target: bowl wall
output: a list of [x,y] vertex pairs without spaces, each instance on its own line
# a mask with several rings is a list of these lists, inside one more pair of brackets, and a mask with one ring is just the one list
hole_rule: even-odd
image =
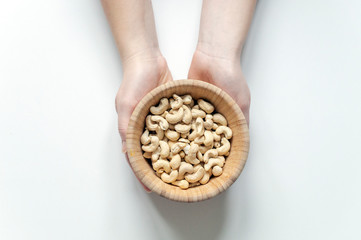
[[[204,200],[213,197],[227,189],[239,176],[244,166],[247,159],[249,147],[249,134],[247,124],[243,114],[239,107],[229,95],[219,88],[213,85],[197,80],[177,80],[160,86],[154,89],[143,98],[136,107],[131,117],[127,131],[127,137],[126,141],[127,147],[127,152],[131,166],[137,176],[148,188],[162,196],[172,200],[186,202],[194,202]],[[212,103],[215,107],[216,111],[224,115],[228,122],[228,126],[233,130],[233,136],[231,140],[231,148],[230,153],[223,168],[223,174],[218,177],[212,177],[207,184],[183,190],[176,186],[165,183],[157,176],[149,163],[142,155],[140,137],[144,130],[145,124],[145,119],[149,112],[150,107],[158,104],[159,100],[164,97],[170,98],[174,93],[178,95],[190,94],[195,99],[202,98]]]

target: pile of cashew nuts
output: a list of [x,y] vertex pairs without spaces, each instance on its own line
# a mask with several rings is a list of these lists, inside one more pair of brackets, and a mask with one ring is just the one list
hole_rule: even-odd
[[211,103],[203,99],[198,99],[196,105],[191,95],[179,96],[175,94],[170,99],[162,98],[157,106],[150,107],[150,114],[146,116],[145,130],[141,136],[141,141],[144,158],[151,160],[152,166],[157,176],[161,178],[164,182],[172,184],[184,189],[202,184],[206,184],[212,176],[218,177],[222,174],[226,158],[229,154],[231,145],[232,131],[227,125],[227,120],[222,114],[214,112],[215,108]]

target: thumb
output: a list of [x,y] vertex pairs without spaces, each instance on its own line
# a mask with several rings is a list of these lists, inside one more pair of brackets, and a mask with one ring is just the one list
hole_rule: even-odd
[[247,110],[242,110],[246,120],[248,126],[249,128],[249,109],[245,109]]
[[[126,134],[129,121],[132,112],[132,108],[128,107],[126,107],[119,105],[119,109],[117,106],[118,120],[118,130],[122,140],[122,152],[124,153],[128,163],[131,168],[128,155],[126,151]],[[145,186],[137,176],[135,173],[134,174],[145,190],[147,193],[151,192],[150,189]]]
[[125,153],[126,151],[126,134],[127,128],[129,121],[129,119],[127,119],[127,116],[122,116],[122,114],[118,115],[118,129],[120,136],[122,140],[122,152]]
[[126,145],[125,145],[127,129],[129,121],[131,114],[131,109],[130,107],[126,107],[122,105],[117,105],[118,121],[118,129],[120,136],[122,140],[122,150],[124,154],[126,151]]

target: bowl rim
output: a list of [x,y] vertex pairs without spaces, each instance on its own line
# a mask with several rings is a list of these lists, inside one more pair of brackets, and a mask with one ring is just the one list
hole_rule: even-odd
[[[161,85],[155,88],[145,95],[137,105],[133,111],[128,125],[126,137],[126,154],[127,154],[129,163],[136,177],[147,187],[153,192],[157,193],[161,196],[171,200],[183,202],[196,202],[205,200],[214,197],[227,189],[237,180],[243,169],[247,160],[249,148],[249,133],[248,126],[242,111],[236,102],[225,91],[214,85],[200,80],[190,79],[183,79],[181,80],[174,80]],[[205,194],[201,194],[197,197],[179,198],[175,192],[169,193],[157,185],[151,184],[138,163],[142,160],[149,164],[147,160],[141,155],[141,157],[136,155],[133,147],[139,144],[140,146],[140,140],[132,137],[133,130],[136,126],[137,120],[137,116],[140,112],[143,106],[153,98],[166,89],[174,88],[180,86],[195,86],[214,93],[221,94],[225,101],[229,102],[233,111],[235,111],[237,117],[240,122],[240,126],[242,134],[242,142],[245,146],[240,157],[240,164],[228,178],[226,182],[222,186],[218,186],[218,190]],[[181,190],[183,191],[189,191],[188,190]],[[201,186],[206,186],[207,184]]]

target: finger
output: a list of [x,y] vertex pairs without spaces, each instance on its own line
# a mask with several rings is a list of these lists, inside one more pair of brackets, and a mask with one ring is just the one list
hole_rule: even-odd
[[198,72],[197,72],[191,68],[189,71],[188,75],[188,79],[190,79],[201,80],[202,82],[202,78]]
[[239,105],[245,117],[248,127],[249,127],[249,122],[250,122],[249,118],[250,114],[249,115],[250,111],[250,97],[246,98],[245,98],[240,101],[238,101],[238,105]]
[[248,109],[244,111],[243,112],[248,126],[249,128],[249,109]]
[[239,106],[244,116],[248,126],[249,126],[249,110],[250,108],[249,103],[245,103],[246,101],[247,100],[242,100],[240,101],[236,101],[238,106]]
[[159,82],[159,85],[172,81],[173,81],[173,78],[171,73],[169,69],[168,68],[167,66],[166,71],[162,77],[161,78]]
[[[129,122],[129,118],[128,118],[127,114],[122,115],[122,113],[118,114],[118,129],[120,136],[122,140],[122,142],[125,142],[126,140],[126,135],[127,127]],[[127,116],[124,116],[125,115]]]
[[144,190],[148,193],[152,192],[151,191],[148,187],[145,186],[134,172],[134,171],[130,164],[129,158],[127,153],[125,153],[125,156],[129,165],[133,172],[136,177],[141,185],[143,186]]
[[122,141],[125,141],[126,139],[126,134],[129,121],[134,107],[129,104],[123,103],[117,103],[116,106],[116,110],[118,114],[118,130],[120,134]]
[[122,140],[122,152],[124,153],[128,152],[126,150],[126,141]]
[[122,152],[125,153],[126,151],[126,134],[129,121],[129,113],[128,113],[124,111],[119,111],[118,118],[118,129],[120,136],[122,140]]
[[145,190],[147,193],[151,192],[150,189],[145,186],[135,174],[134,171],[131,166],[129,160],[129,158],[126,152],[126,132],[130,117],[132,111],[132,107],[126,106],[123,104],[119,104],[118,106],[117,104],[118,120],[118,128],[120,135],[122,139],[122,150],[125,155],[126,159],[134,174]]

